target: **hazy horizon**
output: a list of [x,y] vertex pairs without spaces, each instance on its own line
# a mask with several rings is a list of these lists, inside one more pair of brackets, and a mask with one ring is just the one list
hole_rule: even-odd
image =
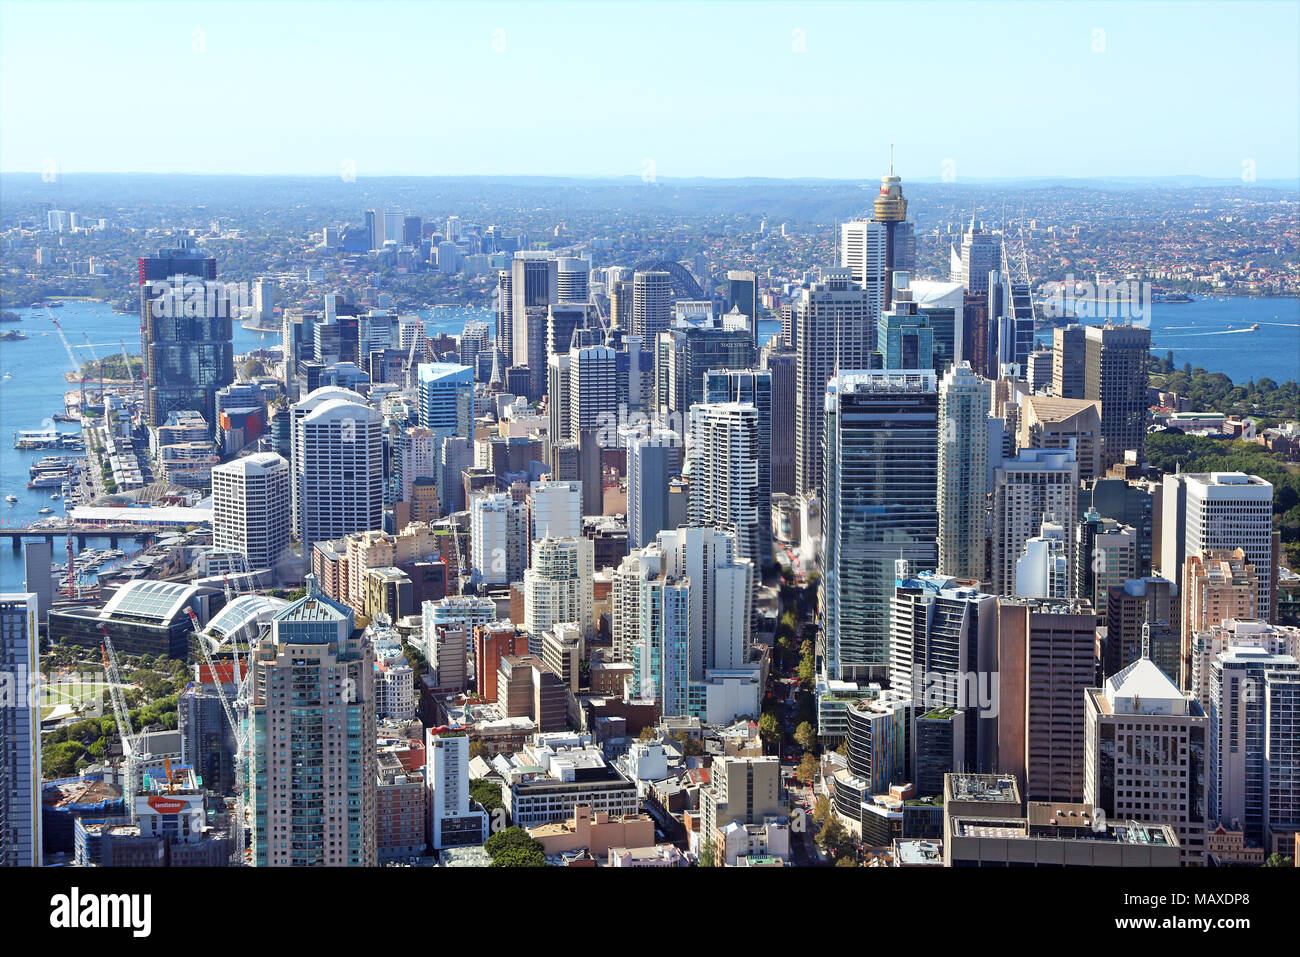
[[[1295,4],[897,3],[373,3],[361,8],[332,2],[155,4],[0,1],[0,170],[70,176],[78,173],[386,178],[439,176],[688,179],[871,180],[888,169],[892,142],[896,170],[911,182],[1187,177],[1273,183],[1299,180],[1300,10]],[[46,43],[56,19],[58,44]]]

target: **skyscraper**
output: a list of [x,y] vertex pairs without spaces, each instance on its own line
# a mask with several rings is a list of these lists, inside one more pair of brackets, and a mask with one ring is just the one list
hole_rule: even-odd
[[[993,566],[991,577],[995,593],[1008,596],[1014,593],[1015,563],[1023,553],[1027,540],[1038,533],[1044,520],[1051,519],[1068,525],[1077,511],[1077,466],[1073,450],[1022,449],[1015,459],[1007,459],[994,471]],[[1067,559],[1071,568],[1074,564],[1073,535],[1067,537]]]
[[668,488],[670,476],[681,471],[684,452],[680,436],[671,429],[653,428],[643,433],[640,429],[630,432],[626,438],[628,478],[627,485],[628,543],[629,549],[637,549],[650,544],[658,533],[668,527]]
[[548,306],[559,302],[558,275],[558,261],[554,253],[546,251],[516,252],[512,263],[511,286],[513,366],[526,367],[530,370],[530,399],[540,398],[545,387],[546,361],[546,341]]
[[190,237],[182,237],[174,249],[159,249],[157,256],[138,259],[138,279],[140,288],[143,377],[145,388],[144,417],[151,429],[163,424],[173,411],[198,410],[212,429],[216,422],[216,392],[234,380],[232,320],[240,305],[237,288],[216,282],[216,259],[203,256]]
[[1277,571],[1272,548],[1273,485],[1262,478],[1238,472],[1184,473],[1163,476],[1159,571],[1172,582],[1182,581],[1185,559],[1213,550],[1243,550],[1245,560],[1254,566],[1258,586],[1256,618],[1274,622],[1277,581]]
[[353,532],[382,529],[383,491],[383,416],[357,393],[334,387],[322,387],[310,393],[290,409],[293,426],[293,453],[292,457],[294,526],[305,557],[310,556],[314,542],[336,539]]
[[776,352],[764,348],[762,359],[763,368],[771,373],[771,492],[789,494],[795,493],[796,445],[796,395],[797,357],[794,352]]
[[1084,399],[1100,401],[1103,466],[1122,461],[1127,450],[1135,450],[1139,462],[1144,461],[1148,414],[1147,390],[1151,339],[1150,329],[1141,327],[1105,324],[1100,326],[1087,326],[1085,331],[1084,378]]
[[528,533],[527,510],[522,502],[516,502],[506,493],[478,495],[470,504],[471,520],[470,558],[473,576],[476,581],[491,584],[506,584],[522,580],[528,554]]
[[269,569],[274,577],[278,564],[288,557],[292,519],[291,471],[289,463],[275,452],[252,454],[212,468],[212,496],[213,500],[212,545],[215,550],[237,552],[245,557],[249,570]]
[[[760,571],[772,565],[770,510],[773,468],[772,461],[775,438],[773,428],[774,407],[773,374],[770,368],[737,370],[711,370],[705,373],[704,400],[708,402],[737,402],[754,404],[758,412],[758,486],[760,525],[760,539],[757,550],[760,559],[755,559],[756,566]],[[781,444],[793,451],[793,429],[791,428]],[[793,402],[785,408],[788,423],[792,425]],[[783,370],[793,374],[793,363]]]
[[1084,328],[1075,322],[1063,327],[1058,326],[1053,329],[1052,368],[1052,394],[1060,398],[1073,399],[1083,399],[1085,395],[1085,339]]
[[[612,434],[614,418],[618,412],[619,396],[616,389],[617,369],[617,355],[614,350],[601,344],[570,349],[568,353],[568,384],[567,395],[558,396],[547,401],[567,402],[568,438],[578,441],[583,431],[605,429]],[[566,437],[561,435],[552,437],[558,439]]]
[[733,308],[750,318],[755,342],[757,342],[757,329],[759,305],[758,286],[755,272],[751,270],[729,270],[727,273],[725,311],[730,312]]
[[376,726],[373,649],[364,632],[356,629],[352,610],[316,593],[315,580],[309,575],[307,595],[273,615],[270,634],[253,647],[253,696],[249,711],[253,740],[249,794],[253,822],[252,858],[257,866],[376,866]]
[[987,295],[989,288],[989,273],[999,267],[1001,258],[1001,243],[998,235],[985,229],[983,222],[977,223],[973,217],[962,234],[960,253],[955,249],[951,251],[950,277],[953,281],[961,282],[967,292],[976,295]]
[[531,483],[528,502],[530,526],[530,540],[534,543],[543,538],[569,538],[582,536],[582,487],[579,481],[540,481]]
[[659,333],[668,329],[671,321],[673,299],[670,273],[656,270],[634,272],[632,280],[632,322],[631,331],[647,343],[654,342]]
[[1095,686],[1096,618],[1088,602],[1058,602],[1001,598],[999,602],[997,674],[998,686],[998,766],[1023,781],[1027,800],[1074,802],[1082,801],[1084,778],[1085,689]]
[[1204,864],[1207,818],[1207,718],[1198,700],[1183,691],[1148,658],[1139,658],[1119,673],[1107,679],[1102,688],[1089,688],[1085,694],[1085,749],[1084,802],[1104,810],[1112,819],[1137,821],[1146,824],[1165,824],[1173,827],[1178,837],[1183,867]]
[[828,380],[842,370],[870,368],[870,355],[874,347],[874,324],[878,311],[869,292],[854,280],[851,268],[822,268],[820,280],[803,288],[796,306],[797,342],[795,444],[797,456],[795,490],[798,494],[811,495],[822,487],[822,457],[821,444],[824,432],[825,399]]
[[984,581],[987,573],[985,558],[988,458],[987,421],[990,404],[990,383],[973,372],[969,363],[963,361],[948,371],[940,382],[938,415],[941,430],[938,452],[938,570],[942,574],[975,581]]
[[712,525],[735,533],[737,556],[751,560],[759,569],[771,563],[770,526],[770,494],[766,495],[760,478],[762,425],[760,412],[753,403],[720,402],[696,404],[690,407],[687,458],[691,478],[690,495],[690,520],[693,525]]
[[589,299],[589,288],[590,262],[584,258],[562,257],[557,260],[557,302],[562,303],[573,303],[586,304]]
[[40,866],[42,862],[42,751],[41,732],[39,644],[36,593],[0,593],[0,667],[7,679],[6,699],[0,707],[0,866]]
[[568,538],[547,538],[539,539],[534,546],[529,566],[523,573],[523,589],[525,608],[523,627],[528,636],[530,654],[542,655],[542,633],[561,623],[574,623],[579,629],[585,643],[593,637],[593,583],[594,565],[592,541],[584,537]]
[[906,559],[916,571],[933,570],[937,562],[937,503],[938,397],[934,371],[886,371],[841,373],[828,384],[825,405],[823,545],[820,607],[824,614],[825,672],[833,679],[860,680],[886,677],[889,661],[889,610],[895,578],[895,561]]
[[1217,655],[1211,664],[1209,721],[1210,727],[1209,818],[1221,824],[1239,821],[1245,837],[1270,851],[1293,845],[1294,833],[1300,826],[1300,665],[1292,655],[1272,653],[1264,647],[1231,647]]

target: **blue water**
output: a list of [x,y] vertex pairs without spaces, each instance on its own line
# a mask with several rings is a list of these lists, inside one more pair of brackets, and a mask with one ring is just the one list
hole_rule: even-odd
[[[0,342],[0,523],[10,527],[64,514],[62,500],[52,501],[49,496],[56,489],[27,489],[30,463],[55,452],[48,450],[20,451],[13,448],[14,431],[53,428],[75,435],[80,429],[77,425],[53,422],[50,416],[63,410],[63,394],[78,387],[63,380],[63,374],[74,366],[44,310],[14,309],[23,321],[0,326],[0,330],[20,330],[29,337],[26,341]],[[90,358],[86,333],[97,357],[121,351],[123,340],[130,355],[140,354],[140,324],[138,314],[115,313],[107,303],[69,302],[62,308],[53,310],[80,363]],[[492,311],[466,307],[443,307],[421,312],[427,333],[459,334],[468,319],[492,319]],[[21,554],[14,554],[7,541],[0,541],[0,591],[11,591],[22,587],[23,573]],[[279,346],[279,335],[249,331],[236,323],[232,333],[236,354]],[[54,561],[61,564],[67,559],[63,539],[56,539]],[[108,548],[108,539],[91,539],[86,547]],[[12,507],[3,502],[3,495],[16,494],[20,501]],[[43,516],[37,511],[45,505],[56,509],[52,515]],[[117,546],[129,553],[132,546],[124,541]]]
[[[1238,384],[1268,376],[1278,382],[1300,379],[1300,299],[1215,298],[1208,297],[1181,304],[1153,304],[1152,311],[1153,352],[1161,356],[1172,350],[1176,367],[1186,362],[1226,374]],[[20,452],[13,448],[13,431],[55,426],[47,417],[62,409],[64,392],[73,388],[61,375],[73,366],[43,310],[18,309],[23,321],[1,327],[20,330],[30,337],[26,342],[0,342],[0,377],[9,372],[13,378],[0,378],[0,497],[13,492],[20,500],[15,506],[0,505],[0,523],[31,522],[41,517],[37,509],[52,504],[61,515],[62,503],[49,500],[50,490],[27,490],[29,464],[47,451]],[[139,316],[114,312],[107,303],[69,303],[55,312],[80,362],[90,356],[83,333],[88,333],[95,352],[101,356],[120,349],[121,339],[131,354],[139,353]],[[452,307],[425,312],[426,330],[458,335],[467,319],[492,319],[490,310]],[[22,559],[0,542],[0,591],[22,586]],[[278,335],[252,332],[235,325],[233,336],[236,353],[279,345]],[[780,322],[760,322],[760,339],[780,333]],[[64,561],[63,541],[56,541],[55,561]],[[88,547],[107,547],[107,539],[88,542]],[[76,426],[56,424],[61,431],[77,432]],[[1257,321],[1261,329],[1251,332],[1246,329]]]
[[[1300,299],[1286,298],[1204,297],[1189,303],[1156,303],[1151,307],[1152,353],[1162,358],[1172,350],[1175,367],[1180,368],[1186,364],[1225,374],[1237,385],[1267,377],[1279,383],[1300,378]],[[1038,337],[1050,346],[1051,334],[1049,330]],[[1248,328],[1256,322],[1261,327],[1253,332]]]

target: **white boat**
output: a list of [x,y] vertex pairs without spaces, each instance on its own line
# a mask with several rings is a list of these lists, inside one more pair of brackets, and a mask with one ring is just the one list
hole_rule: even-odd
[[45,506],[38,510],[38,514],[49,514],[53,512],[53,509],[49,506]]
[[9,494],[5,496],[6,502],[10,505],[16,504],[18,500],[17,496],[13,494]]
[[61,497],[59,493],[53,493],[55,494],[51,494],[50,499],[53,500],[57,500]]

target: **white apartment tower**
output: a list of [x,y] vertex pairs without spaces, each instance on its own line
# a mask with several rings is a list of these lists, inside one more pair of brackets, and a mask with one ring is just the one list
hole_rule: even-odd
[[212,468],[212,497],[213,501],[212,542],[214,550],[240,553],[246,558],[249,570],[273,569],[288,554],[292,519],[292,499],[289,463],[275,452],[253,454]]
[[295,531],[306,556],[316,541],[337,539],[353,532],[382,528],[383,501],[383,416],[358,393],[335,387],[321,387],[290,408],[293,439],[293,506]]
[[[1015,595],[1016,562],[1024,554],[1026,543],[1040,532],[1044,521],[1073,522],[1077,507],[1077,465],[1073,450],[1022,449],[1016,458],[1004,460],[994,473],[993,567],[991,576],[994,593],[1006,596]],[[1074,567],[1073,536],[1067,535],[1067,560],[1070,568]]]
[[771,525],[770,501],[762,501],[760,482],[760,412],[752,403],[723,402],[697,404],[690,407],[687,459],[691,477],[689,515],[691,525],[704,526],[709,525],[731,531],[735,535],[737,557],[751,560],[758,568],[770,563],[771,556],[762,554],[763,528]]
[[531,564],[523,573],[523,588],[525,611],[524,631],[529,635],[529,653],[541,655],[543,633],[559,623],[575,623],[579,627],[584,643],[592,640],[594,629],[594,601],[593,596],[594,546],[592,541],[584,537],[548,538],[535,542]]
[[795,444],[797,449],[795,492],[807,496],[816,493],[822,486],[822,449],[826,387],[830,379],[840,371],[869,368],[871,354],[875,346],[875,329],[880,307],[854,278],[850,268],[824,268],[820,279],[801,290],[795,306],[795,320],[797,329],[796,374]]
[[1180,473],[1164,477],[1161,516],[1160,572],[1172,581],[1183,582],[1183,565],[1186,558],[1201,555],[1210,549],[1243,550],[1247,562],[1254,565],[1258,583],[1258,619],[1274,621],[1277,571],[1272,552],[1272,515],[1273,485],[1266,480],[1239,472],[1218,472],[1205,474]]
[[524,504],[515,501],[506,493],[477,495],[471,503],[471,552],[470,559],[473,577],[477,582],[491,584],[507,584],[522,580],[528,554],[528,530],[527,511]]

